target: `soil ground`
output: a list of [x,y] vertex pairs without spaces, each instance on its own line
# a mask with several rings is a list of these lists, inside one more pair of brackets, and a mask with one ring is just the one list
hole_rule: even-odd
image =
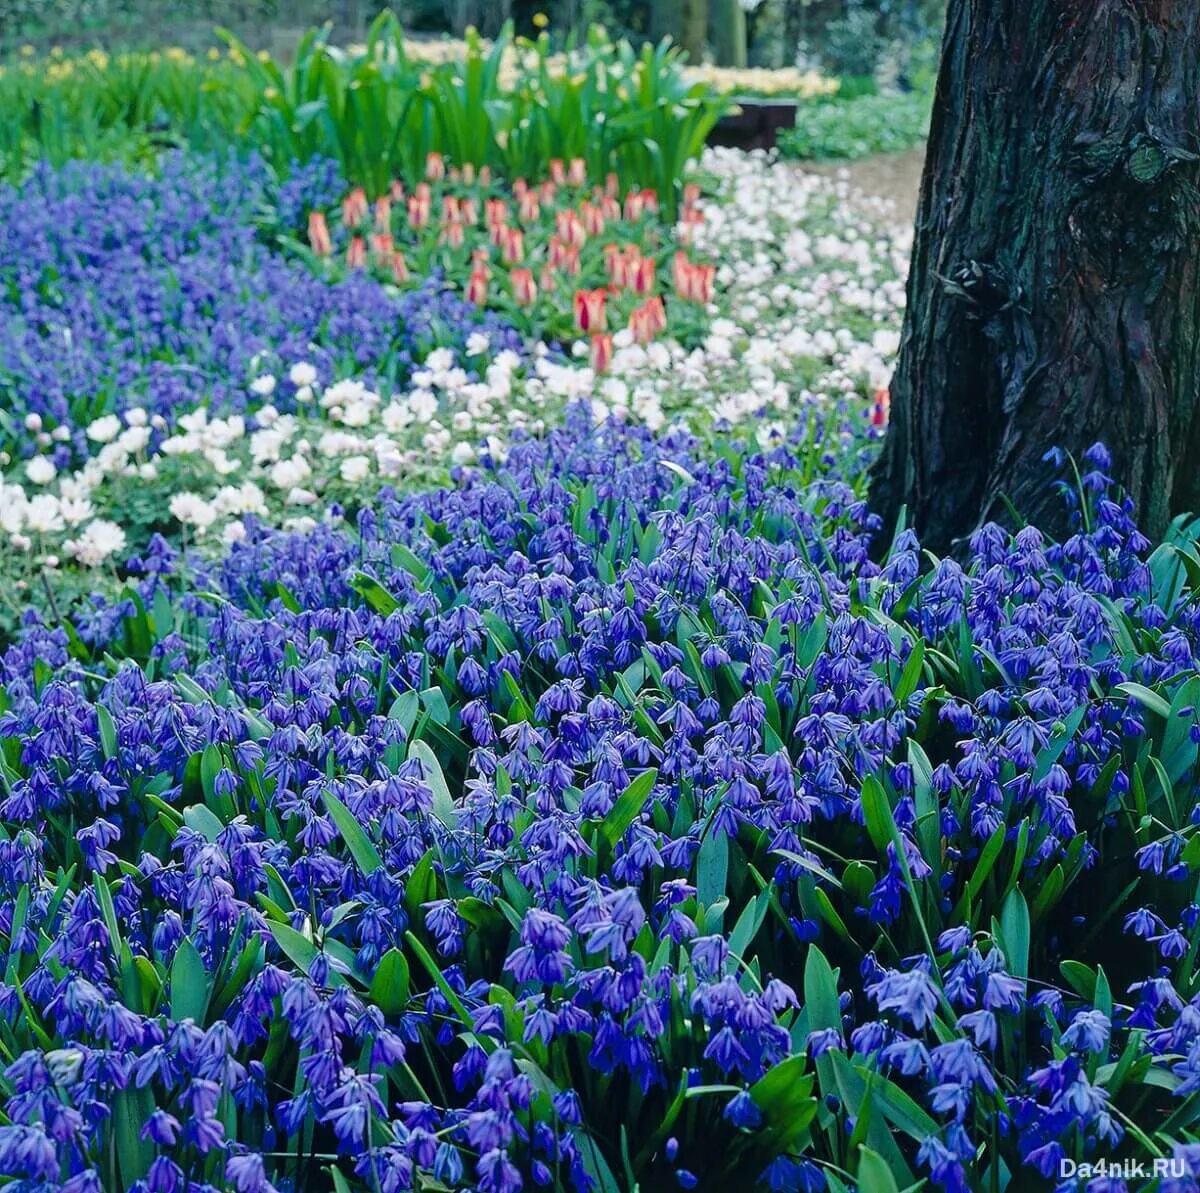
[[800,163],[800,169],[833,177],[845,177],[854,189],[869,197],[890,200],[895,206],[896,216],[899,222],[911,223],[915,215],[925,151],[924,145],[918,148],[898,154],[881,155],[843,163]]

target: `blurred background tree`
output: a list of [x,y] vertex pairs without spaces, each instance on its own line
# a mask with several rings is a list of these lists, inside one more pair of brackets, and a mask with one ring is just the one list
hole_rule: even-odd
[[[519,33],[531,35],[546,27],[558,45],[583,35],[592,23],[603,24],[612,36],[636,40],[669,38],[686,51],[691,61],[733,66],[812,65],[843,78],[849,91],[872,90],[879,81],[902,88],[920,85],[922,69],[931,77],[946,0],[428,0],[394,0],[392,5],[407,29],[421,36],[460,35],[471,25],[491,37],[511,18]],[[13,54],[26,44],[43,53],[56,46],[68,50],[100,45],[109,48],[179,45],[197,51],[213,46],[212,25],[231,27],[249,45],[285,54],[304,28],[331,21],[335,40],[349,42],[361,37],[367,25],[386,4],[383,0],[171,0],[0,0],[0,55]]]

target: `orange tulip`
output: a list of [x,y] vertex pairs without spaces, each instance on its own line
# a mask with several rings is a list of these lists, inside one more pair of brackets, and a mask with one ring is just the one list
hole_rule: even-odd
[[520,306],[524,307],[531,306],[536,300],[538,292],[538,287],[531,270],[527,268],[514,268],[510,275],[514,301]]
[[503,225],[507,222],[508,214],[508,207],[504,199],[498,198],[488,198],[485,203],[485,221],[489,229],[497,225]]
[[311,249],[317,255],[323,257],[329,256],[332,252],[332,242],[324,213],[317,210],[309,213],[308,222],[308,236]]
[[466,300],[481,307],[487,301],[488,285],[488,274],[485,269],[477,266],[470,274],[466,289]]
[[361,268],[365,266],[367,258],[366,243],[362,237],[356,236],[351,239],[347,251],[347,263],[350,268]]
[[399,251],[394,251],[391,258],[391,270],[394,281],[398,284],[403,284],[408,282],[410,277],[409,271],[403,253]]
[[882,387],[876,390],[870,416],[870,422],[873,427],[882,428],[886,426],[889,420],[890,406],[890,391],[888,387]]
[[390,232],[391,223],[391,198],[385,195],[376,199],[374,207],[374,220],[375,230],[380,233]]
[[500,244],[501,256],[505,264],[512,265],[519,264],[524,258],[524,234],[519,228],[507,228],[503,239]]
[[419,229],[428,225],[431,215],[432,197],[426,184],[421,184],[413,195],[409,196],[407,203],[409,224],[414,229]]
[[587,175],[586,163],[583,158],[576,157],[570,160],[567,175],[567,180],[570,185],[576,187],[582,187],[586,185]]
[[604,213],[601,207],[584,200],[580,206],[582,220],[585,230],[589,236],[597,236],[603,233],[605,225]]
[[577,327],[584,332],[600,332],[606,330],[606,305],[607,291],[603,286],[592,290],[579,289],[574,294],[574,310]]
[[666,313],[661,297],[655,296],[633,310],[630,318],[629,327],[638,343],[647,344],[666,328]]
[[446,167],[443,155],[437,151],[432,151],[427,154],[425,168],[425,177],[432,181],[442,180],[446,175]]
[[518,196],[518,218],[523,223],[530,223],[538,220],[540,213],[540,205],[537,193],[533,191],[526,191]]
[[642,295],[648,294],[654,290],[656,278],[655,262],[653,258],[640,256],[630,264],[629,284],[635,293]]
[[611,334],[603,333],[596,333],[591,338],[591,362],[593,370],[597,373],[607,372],[611,364],[613,353],[613,338]]
[[342,212],[343,225],[349,228],[357,228],[367,216],[369,207],[367,198],[363,187],[356,187],[343,199]]
[[582,246],[587,238],[586,230],[577,213],[572,210],[563,210],[556,212],[555,219],[556,235],[565,243],[577,248]]

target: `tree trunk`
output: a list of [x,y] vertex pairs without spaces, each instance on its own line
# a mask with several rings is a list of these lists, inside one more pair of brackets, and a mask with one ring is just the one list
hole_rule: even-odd
[[668,36],[676,45],[680,44],[683,19],[683,0],[651,0],[649,32],[650,40],[656,44]]
[[747,64],[747,37],[746,14],[738,0],[716,0],[713,12],[713,39],[716,61],[719,66],[738,68],[745,68]]
[[1200,508],[1200,422],[1194,418],[1200,389],[1200,227],[1197,184],[1200,179],[1200,25],[1194,0],[951,0],[920,202],[902,343],[891,391],[891,424],[871,486],[873,506],[892,523],[903,504],[926,546],[943,552],[985,520],[1003,520],[1010,501],[1022,518],[1060,535],[1067,527],[1066,511],[1041,456],[1055,445],[1078,456],[1094,441],[1104,441],[1113,455],[1113,474],[1136,500],[1143,527],[1160,533],[1173,510]]
[[697,65],[703,64],[707,39],[708,15],[708,0],[681,0],[681,27],[677,35],[679,44],[686,54],[690,63]]

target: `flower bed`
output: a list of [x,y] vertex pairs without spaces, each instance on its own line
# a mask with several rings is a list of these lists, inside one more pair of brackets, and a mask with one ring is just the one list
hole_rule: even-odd
[[[520,200],[498,186],[442,179],[390,203],[389,253],[363,228],[361,270],[345,261],[353,243],[337,203],[324,221],[332,254],[318,258],[294,239],[344,188],[324,166],[274,192],[258,164],[221,170],[172,158],[154,183],[113,168],[77,167],[5,193],[9,320],[0,332],[0,354],[11,410],[0,524],[0,560],[12,582],[6,621],[11,628],[30,592],[42,601],[47,568],[62,608],[92,589],[119,586],[124,558],[159,532],[179,543],[216,547],[241,533],[245,513],[292,529],[311,525],[335,509],[352,511],[383,481],[407,486],[504,453],[514,430],[553,426],[567,403],[586,397],[599,419],[613,413],[657,428],[679,423],[710,437],[753,416],[765,443],[794,409],[850,391],[870,400],[886,379],[898,325],[906,241],[843,203],[837,186],[743,154],[708,154],[684,220],[674,229],[650,208],[630,220],[627,201],[611,218],[581,189],[565,183],[523,223]],[[535,304],[514,301],[522,270],[538,292]],[[397,282],[394,253],[402,252],[407,281]],[[362,198],[354,196],[351,223],[362,223]],[[408,199],[426,209],[410,227]],[[522,240],[523,263],[509,258],[515,237]],[[562,350],[546,347],[542,335],[559,337]]]
[[[77,636],[35,626],[4,656],[2,908],[6,1116],[0,1172],[75,1189],[173,1186],[187,1180],[264,1191],[300,1179],[341,1188],[714,1188],[735,1179],[774,1189],[846,1188],[849,1179],[988,1188],[995,1170],[1032,1183],[1101,1148],[1145,1154],[1144,1123],[1191,1123],[1197,1107],[1189,950],[1195,951],[1193,802],[1179,785],[1196,765],[1196,603],[1176,553],[1146,550],[1091,454],[1078,496],[1085,529],[1060,548],[1034,532],[979,531],[965,569],[946,559],[921,574],[916,541],[902,532],[881,566],[868,559],[871,519],[857,494],[869,452],[859,413],[831,409],[764,456],[737,448],[714,460],[695,441],[577,417],[456,488],[404,499],[387,492],[349,528],[253,535],[203,576],[176,571],[165,544],[146,554],[139,593],[80,620]],[[1155,1146],[1190,1155],[1169,1126]]]

